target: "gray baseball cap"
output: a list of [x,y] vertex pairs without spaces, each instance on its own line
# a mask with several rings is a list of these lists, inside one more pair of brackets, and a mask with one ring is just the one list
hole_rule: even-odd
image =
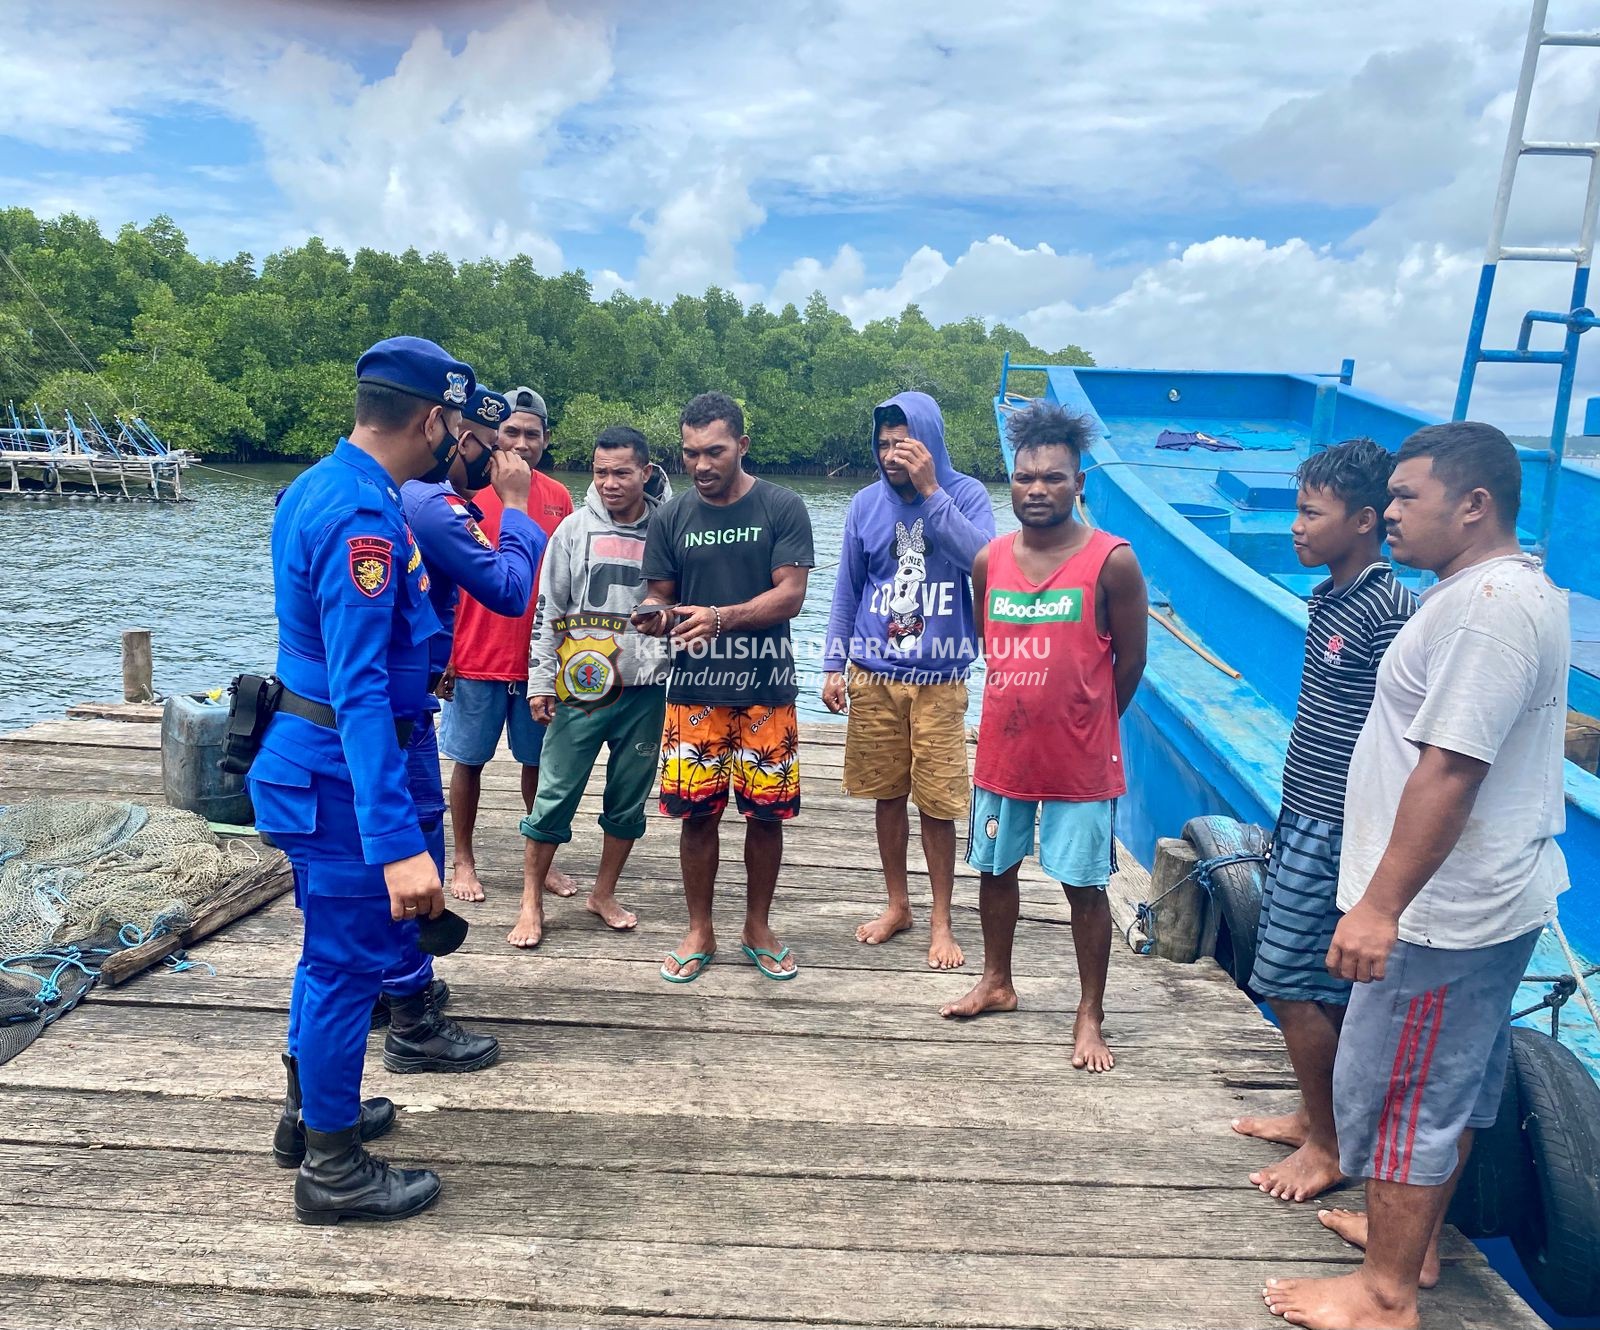
[[509,403],[512,414],[523,412],[535,414],[548,424],[548,411],[543,397],[537,392],[526,386],[520,386],[506,391],[504,395]]

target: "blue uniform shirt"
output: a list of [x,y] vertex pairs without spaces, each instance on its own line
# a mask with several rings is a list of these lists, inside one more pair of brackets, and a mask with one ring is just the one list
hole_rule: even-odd
[[498,550],[477,523],[484,513],[446,483],[430,484],[412,480],[401,489],[404,514],[421,549],[430,580],[429,597],[444,630],[432,641],[430,667],[441,672],[450,661],[459,586],[492,612],[514,618],[525,613],[532,595],[536,570],[547,541],[546,533],[524,512],[507,508],[502,517]]
[[429,597],[429,577],[405,519],[397,486],[373,457],[341,438],[333,454],[299,476],[280,497],[271,539],[279,645],[276,672],[288,689],[332,707],[338,720],[336,730],[281,712],[271,719],[250,777],[258,824],[288,849],[292,841],[307,857],[384,864],[425,852],[427,847],[407,781],[405,756],[396,738],[395,720],[421,718],[427,710],[430,642],[442,629]]

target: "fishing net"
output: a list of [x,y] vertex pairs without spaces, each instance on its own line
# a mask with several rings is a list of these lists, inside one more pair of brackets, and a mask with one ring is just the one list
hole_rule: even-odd
[[92,984],[106,955],[160,933],[181,932],[192,920],[194,908],[216,892],[238,867],[199,815],[181,810],[111,801],[60,801],[40,799],[0,808],[0,1063],[38,1035],[38,1030],[75,1005]]

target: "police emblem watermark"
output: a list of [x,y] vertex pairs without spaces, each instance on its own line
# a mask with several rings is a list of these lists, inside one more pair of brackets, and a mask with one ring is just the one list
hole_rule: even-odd
[[618,659],[620,646],[618,636],[620,620],[614,615],[574,615],[557,621],[552,626],[561,639],[557,647],[555,693],[559,702],[589,714],[617,700],[623,688]]

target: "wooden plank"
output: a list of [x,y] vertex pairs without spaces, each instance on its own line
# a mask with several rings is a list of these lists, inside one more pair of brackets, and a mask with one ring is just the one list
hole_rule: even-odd
[[239,873],[198,908],[190,925],[181,934],[156,937],[108,957],[100,970],[102,984],[114,987],[141,972],[175,950],[199,942],[289,891],[293,885],[293,874],[288,860],[280,853],[272,851],[264,862]]
[[[597,931],[590,934],[554,933],[549,944],[532,954],[508,946],[436,960],[435,971],[448,980],[461,1010],[511,1016],[523,1005],[590,994],[599,1005],[621,998],[669,999],[673,991],[659,977],[656,949],[628,945],[626,936]],[[159,972],[118,991],[95,990],[90,1000],[277,1008],[299,956],[298,918],[287,899],[278,907],[290,929],[266,938],[239,936],[242,923],[193,951],[218,970],[203,983]],[[765,1007],[790,1008],[809,1013],[813,1020],[832,1020],[840,1011],[857,1010],[864,1018],[894,1021],[900,1008],[921,1020],[975,976],[922,969],[890,970],[867,967],[828,969],[818,984],[795,982],[736,996],[719,990],[690,1005],[715,1008],[720,1003],[754,1001]],[[1235,1001],[1232,982],[1212,963],[1201,969],[1130,959],[1113,963],[1109,1000],[1115,1021],[1132,1014],[1170,1017],[1174,1008],[1200,1011],[1204,1020],[1224,1023],[1232,1036],[1278,1043],[1278,1033],[1254,1009]],[[1078,980],[1068,967],[1052,974],[1026,976],[1025,1004],[1018,1017],[1071,1015],[1078,1002]],[[962,1024],[939,1021],[937,1027],[974,1032],[967,1037],[1010,1041],[1002,1031],[1012,1022],[999,1018]],[[886,950],[861,946],[860,953],[867,963]]]
[[160,723],[163,716],[163,706],[154,703],[104,702],[87,702],[72,705],[67,708],[66,715],[69,719],[101,719],[137,723]]
[[[1050,995],[1051,1009],[1030,1007],[1001,1020],[956,1024],[936,1016],[939,1004],[960,996],[970,982],[943,985],[937,1000],[912,1005],[904,1002],[852,1004],[770,1000],[762,993],[733,997],[715,996],[689,1004],[667,1001],[653,960],[615,968],[634,971],[634,982],[652,986],[639,992],[585,985],[575,977],[572,986],[525,988],[482,982],[481,964],[442,971],[452,984],[452,1015],[478,1029],[497,1030],[501,1023],[582,1027],[602,1022],[609,1027],[641,1030],[726,1032],[760,1036],[806,1037],[825,1024],[829,1037],[869,1040],[891,1039],[968,1045],[975,1043],[1070,1047],[1073,1038],[1068,994],[1063,984]],[[152,976],[152,982],[119,991],[97,989],[93,1000],[175,1008],[211,1008],[287,1013],[290,976],[237,973],[216,950],[190,954],[219,968],[219,973],[201,978]],[[1108,1035],[1117,1049],[1202,1050],[1222,1042],[1259,1060],[1281,1050],[1281,1038],[1267,1024],[1240,1033],[1231,1014],[1210,1012],[1174,1030],[1169,1003],[1134,1011],[1118,1002],[1108,1020]],[[294,957],[286,953],[275,968],[292,967]],[[1030,1001],[1038,1001],[1037,991],[1030,987]]]
[[[563,1312],[578,1321],[593,1313],[700,1321],[765,1319],[776,1311],[790,1319],[829,1324],[988,1326],[1034,1330],[1169,1330],[1178,1326],[1281,1327],[1264,1308],[1259,1292],[1266,1277],[1326,1274],[1329,1264],[1276,1260],[1171,1260],[1166,1258],[1002,1256],[939,1252],[900,1253],[715,1246],[693,1241],[611,1242],[467,1233],[420,1216],[405,1229],[413,1241],[397,1240],[385,1225],[351,1226],[311,1237],[288,1217],[276,1225],[219,1223],[210,1215],[143,1216],[137,1225],[108,1225],[100,1210],[46,1208],[12,1218],[8,1246],[31,1279],[44,1280],[115,1271],[123,1284],[202,1291],[209,1286],[314,1299],[383,1297],[389,1289],[426,1290],[434,1299]],[[1484,1264],[1450,1266],[1428,1301],[1430,1330],[1456,1330],[1465,1308],[1486,1304],[1504,1330],[1536,1330],[1540,1323]],[[415,1240],[428,1224],[432,1241]]]
[[[1190,1136],[1132,1132],[1120,1121],[1102,1129],[1075,1122],[1040,1130],[1011,1129],[984,1123],[937,1127],[659,1115],[562,1113],[523,1108],[486,1112],[403,1112],[397,1134],[412,1157],[444,1165],[516,1163],[536,1168],[583,1168],[663,1174],[733,1173],[745,1176],[956,1182],[963,1180],[1172,1188],[1239,1186],[1251,1171],[1283,1154],[1275,1147],[1205,1123],[1205,1146],[1197,1151]],[[179,1149],[195,1154],[194,1171],[204,1174],[208,1155],[234,1153],[261,1156],[275,1124],[282,1085],[259,1098],[199,1098],[182,1092],[105,1094],[97,1090],[0,1088],[0,1119],[7,1142],[107,1149]]]
[[[803,1037],[755,1036],[732,1032],[634,1030],[596,1025],[575,1027],[497,1022],[490,1026],[501,1042],[502,1060],[490,1074],[467,1076],[393,1076],[370,1057],[364,1088],[402,1103],[447,1109],[516,1110],[534,1104],[555,1111],[651,1116],[677,1114],[793,1121],[858,1122],[932,1127],[982,1124],[1036,1130],[1078,1125],[1188,1135],[1198,1150],[1205,1138],[1226,1132],[1232,1116],[1273,1108],[1291,1086],[1281,1054],[1225,1048],[1124,1046],[1112,1080],[1074,1071],[1058,1046],[847,1039],[817,1033]],[[121,1006],[87,1002],[5,1070],[10,1084],[38,1089],[97,1089],[110,1092],[175,1090],[194,1095],[271,1097],[282,1093],[281,1053],[287,1021],[273,1012],[241,1020],[238,1012],[148,1007],[135,1022]],[[1228,1079],[1249,1078],[1249,1088],[1234,1088]]]
[[[660,1195],[690,1184],[697,1199],[693,1240],[713,1246],[872,1252],[946,1252],[958,1232],[964,1254],[991,1255],[1135,1257],[1233,1260],[1255,1256],[1349,1266],[1350,1251],[1318,1222],[1314,1206],[1280,1206],[1249,1187],[1187,1188],[926,1180],[916,1181],[698,1174],[693,1184],[664,1181],[662,1173],[571,1168],[503,1160],[493,1164],[459,1163],[441,1172],[448,1188],[440,1204],[412,1226],[415,1242],[426,1243],[451,1231],[545,1239],[648,1242],[661,1237]],[[293,1176],[263,1167],[259,1156],[208,1154],[202,1162],[189,1150],[109,1151],[79,1148],[0,1145],[0,1193],[29,1208],[115,1210],[122,1215],[191,1215],[194,1166],[203,1162],[208,1185],[229,1198],[229,1222],[275,1230],[286,1222]],[[1442,1262],[1481,1263],[1477,1249],[1453,1231],[1441,1247]],[[401,1126],[381,1147],[399,1160],[422,1162]],[[506,1206],[507,1195],[539,1197],[531,1209]],[[1259,1221],[1266,1207],[1274,1212],[1270,1230]],[[1009,1222],[1018,1213],[1030,1216],[1028,1224]]]
[[151,749],[159,751],[161,739],[158,726],[130,725],[119,721],[86,719],[78,720],[57,719],[37,722],[23,729],[0,735],[0,743],[8,745],[42,744],[72,747]]
[[[103,1330],[108,1326],[182,1326],[189,1330],[236,1330],[244,1326],[267,1330],[395,1330],[396,1326],[429,1327],[433,1330],[480,1330],[489,1324],[507,1330],[571,1330],[576,1323],[572,1313],[476,1302],[453,1302],[419,1297],[409,1288],[388,1291],[380,1298],[278,1296],[267,1292],[242,1292],[221,1286],[164,1288],[99,1280],[38,1279],[8,1276],[0,1279],[0,1292],[13,1307],[28,1309],[31,1326],[47,1325],[57,1330]],[[588,1330],[643,1330],[664,1325],[660,1319],[584,1314],[580,1323]],[[696,1330],[735,1330],[741,1322],[696,1320]],[[773,1327],[798,1326],[803,1323],[775,1318]]]

